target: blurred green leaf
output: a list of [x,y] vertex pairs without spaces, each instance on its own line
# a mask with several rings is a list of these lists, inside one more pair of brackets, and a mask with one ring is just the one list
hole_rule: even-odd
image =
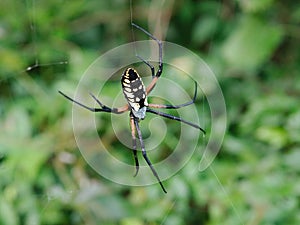
[[[88,165],[77,146],[72,127],[72,104],[57,93],[58,89],[73,97],[77,86],[92,62],[107,51],[126,43],[146,39],[146,35],[130,26],[130,7],[127,1],[63,1],[59,0],[41,1],[17,1],[1,0],[0,5],[0,172],[0,224],[44,224],[55,225],[60,224],[149,225],[168,224],[177,225],[208,224],[300,224],[299,207],[299,167],[300,119],[299,102],[300,90],[299,73],[300,69],[299,32],[300,10],[296,1],[281,2],[272,0],[206,1],[132,1],[132,20],[160,38],[184,46],[206,61],[215,73],[226,100],[227,112],[227,132],[217,156],[208,169],[200,172],[199,164],[212,133],[200,138],[194,153],[173,176],[163,182],[169,193],[164,195],[158,184],[138,187],[117,184],[99,175]],[[155,151],[149,153],[152,162],[161,162],[174,152],[183,131],[179,123],[149,115],[141,124],[146,146],[155,146]],[[103,139],[112,157],[132,165],[132,152],[116,137],[115,130],[122,132],[130,138],[128,114],[115,115],[95,114],[98,135]],[[88,92],[96,94],[106,104],[110,106],[121,92],[120,77],[123,71],[120,70],[104,87],[101,93],[97,93],[102,84],[100,78],[84,82],[87,106],[94,104]],[[172,96],[175,102],[182,96],[174,87],[164,88],[163,79],[169,79],[176,83],[192,97],[193,85],[186,75],[179,76],[177,68],[164,64],[164,71],[154,91],[160,89],[164,96]],[[205,96],[199,91],[195,104],[202,124],[210,131],[212,112]],[[148,66],[142,63],[133,65],[142,76],[147,85],[151,78]],[[116,63],[114,58],[95,68],[94,74],[106,75],[107,69]],[[195,130],[187,128],[184,132],[187,140],[181,140],[184,152],[190,146]],[[182,111],[184,119],[194,120],[189,106],[179,110],[165,110],[171,114],[178,115]],[[174,60],[175,65],[191,65],[190,59],[183,55]],[[146,179],[152,173],[147,166],[147,173],[139,172],[137,179]],[[165,103],[160,97],[149,98],[149,102]],[[141,165],[146,164],[139,150],[138,155]],[[213,94],[215,87],[204,87],[210,92],[204,94]],[[163,164],[165,172],[173,170],[167,164]],[[95,147],[96,138],[86,144]],[[121,97],[117,104],[123,105],[126,101]],[[117,166],[107,162],[108,170]],[[189,66],[191,75],[196,70]],[[167,55],[164,48],[163,61]],[[122,175],[127,171],[121,171],[117,173]],[[151,61],[156,69],[158,64]]]
[[287,131],[291,140],[297,143],[300,143],[300,110],[297,110],[297,111],[293,113],[287,118],[286,125]]
[[289,151],[291,152],[286,153],[284,157],[284,163],[288,168],[291,172],[299,172],[300,170],[300,166],[299,162],[300,158],[300,153],[299,148],[294,148]]
[[11,205],[0,196],[0,224],[4,224],[15,225],[19,224],[18,218],[15,211],[14,210],[13,206]]
[[283,147],[288,141],[288,136],[286,132],[283,129],[274,127],[259,127],[255,134],[258,139],[266,142],[272,146],[279,148]]
[[194,27],[191,39],[193,43],[199,44],[203,44],[205,41],[209,41],[209,38],[212,38],[215,33],[217,29],[218,24],[218,20],[214,17],[205,17],[200,19],[196,22],[196,23]]
[[239,0],[237,1],[243,10],[247,12],[252,12],[254,13],[264,11],[268,9],[273,3],[274,5],[274,0],[250,0],[252,1],[244,0]]
[[143,225],[143,223],[140,219],[134,218],[125,218],[127,219],[123,219],[121,222],[121,225]]
[[19,139],[27,138],[31,136],[32,130],[32,128],[29,117],[27,113],[22,107],[16,106],[11,109],[8,112],[4,122],[2,125],[3,130],[5,130],[5,134],[9,137],[13,137]]
[[247,17],[242,17],[236,29],[230,35],[224,43],[222,49],[222,55],[229,65],[229,69],[233,70],[242,71],[246,72],[258,69],[274,52],[280,43],[283,37],[283,32],[279,25],[275,25],[269,24],[259,19],[252,16],[245,16]]

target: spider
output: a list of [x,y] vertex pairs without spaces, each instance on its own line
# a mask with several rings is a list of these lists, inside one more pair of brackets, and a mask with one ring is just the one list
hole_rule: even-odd
[[71,98],[59,90],[59,93],[72,102],[92,112],[103,112],[119,114],[129,111],[130,123],[134,158],[136,171],[135,172],[134,177],[138,174],[139,168],[139,163],[137,155],[136,134],[136,130],[138,136],[142,152],[142,155],[154,175],[159,183],[164,193],[167,193],[157,173],[147,155],[144,144],[142,134],[140,129],[139,122],[145,118],[147,112],[184,123],[202,131],[205,135],[205,131],[199,126],[176,116],[152,109],[152,108],[171,109],[176,109],[193,104],[195,101],[197,93],[197,84],[195,81],[195,90],[193,98],[191,101],[178,105],[165,105],[148,103],[147,97],[155,86],[163,71],[162,52],[162,42],[147,31],[141,27],[133,23],[131,24],[133,26],[146,34],[158,44],[159,52],[158,70],[155,72],[154,66],[144,59],[137,55],[138,58],[150,68],[152,76],[152,80],[148,87],[145,87],[141,78],[135,69],[131,68],[127,68],[123,73],[121,79],[122,88],[124,96],[128,103],[125,106],[117,108],[111,108],[105,105],[91,93],[90,94],[93,99],[99,104],[100,108],[93,108],[85,105]]

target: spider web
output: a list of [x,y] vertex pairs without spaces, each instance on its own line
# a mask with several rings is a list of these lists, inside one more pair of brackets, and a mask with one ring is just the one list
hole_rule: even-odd
[[[32,93],[34,94],[41,94],[45,97],[46,93],[40,85],[39,83],[35,82],[35,80],[31,78],[31,75],[37,73],[41,70],[49,68],[55,68],[65,66],[68,64],[68,60],[56,60],[56,59],[47,61],[41,56],[43,53],[43,46],[39,43],[44,40],[40,40],[39,31],[40,28],[37,22],[38,11],[39,9],[37,0],[26,0],[24,7],[24,12],[27,16],[28,23],[27,28],[29,31],[30,41],[29,39],[30,45],[32,62],[27,65],[22,69],[11,75],[7,77],[5,76],[0,79],[0,84],[5,82],[9,79],[13,78],[14,79],[25,78],[25,81],[29,79],[31,84],[28,89],[33,86],[39,91]],[[57,200],[59,200],[62,202],[66,202],[70,199],[72,199],[74,195],[78,194],[78,190],[74,188],[70,190],[62,190],[59,188],[51,190],[46,194],[36,194],[36,196],[42,200],[43,204],[40,211],[42,214],[46,214],[48,209],[51,204]],[[220,185],[220,189],[228,199],[232,206],[240,221],[242,221],[233,203],[233,200],[231,200],[229,194],[224,191],[224,188],[214,171],[213,173]],[[178,199],[176,197],[172,201],[169,208],[166,210],[165,215],[161,224],[165,224],[168,219],[168,215],[170,215],[175,206]],[[130,0],[130,10],[131,22],[133,22],[133,5],[132,0]],[[204,115],[206,105],[202,104],[202,111]],[[205,123],[205,121],[201,121],[201,125]],[[12,97],[13,102],[17,100]],[[213,51],[211,46],[209,51]],[[21,85],[26,85],[26,83],[21,83]],[[5,168],[1,167],[2,172]],[[204,97],[202,97],[202,102],[204,101]],[[133,32],[133,39],[135,39]],[[50,32],[49,35],[53,35]]]
[[[3,74],[8,71],[3,71],[0,82],[4,82],[8,79],[13,78],[17,78],[27,72],[29,74],[35,70],[39,68],[55,67],[56,66],[68,64],[68,60],[52,60],[45,62],[40,62],[46,60],[40,58],[47,58],[41,56],[45,53],[42,46],[40,48],[39,44],[43,42],[43,40],[39,40],[38,30],[40,29],[36,23],[37,11],[37,4],[36,0],[27,0],[24,2],[18,2],[10,3],[16,8],[11,14],[16,17],[20,16],[19,21],[20,21],[18,25],[12,24],[16,22],[9,19],[8,24],[9,22],[12,30],[14,28],[21,29],[17,32],[23,32],[15,35],[23,35],[23,37],[16,38],[12,35],[14,39],[11,40],[17,40],[17,42],[8,42],[8,44],[13,44],[12,48],[21,48],[21,51],[19,53],[20,58],[25,56],[29,58],[20,63],[20,59],[13,58],[10,60],[15,60],[17,64],[16,63],[14,67],[10,67],[15,74]],[[0,30],[0,39],[1,37],[1,31],[5,36],[9,29]],[[5,60],[10,64],[9,58]],[[21,66],[23,69],[18,70]],[[48,34],[51,35],[51,33]]]
[[[215,177],[216,185],[217,186],[219,187],[220,191],[224,196],[224,198],[226,198],[228,203],[233,210],[236,216],[238,221],[242,224],[244,224],[243,220],[237,208],[234,203],[234,201],[226,190],[224,186],[221,182],[221,180],[218,176],[212,165],[210,166],[209,167],[209,172]],[[160,224],[164,224],[167,223],[168,218],[175,209],[179,197],[177,196],[176,196],[169,205],[169,206],[165,212],[165,214]],[[208,105],[204,95],[202,95],[202,115],[205,115],[205,108],[209,106]],[[208,48],[208,55],[210,55],[213,51],[213,40],[216,35],[217,34],[213,35],[212,35],[210,44]],[[130,13],[131,23],[135,22],[134,21],[133,16],[133,9],[132,0],[130,0]],[[156,19],[156,25],[161,24],[161,15],[157,12]],[[219,11],[217,16],[220,17],[223,6],[222,1],[219,1]],[[207,144],[207,142],[204,137],[206,136],[203,133],[202,140],[202,144],[203,146]],[[195,169],[191,172],[194,173],[196,177],[198,172],[199,174],[198,168],[193,168]],[[205,120],[201,120],[201,124],[205,125],[202,127],[206,127],[205,124]],[[133,29],[132,27],[132,33],[133,39],[135,42],[135,38]],[[161,5],[162,5],[166,2],[162,0]],[[136,49],[135,47],[135,52],[137,56],[138,54]],[[173,220],[170,217],[171,221]]]
[[[45,70],[49,69],[54,72],[59,67],[64,67],[69,62],[66,60],[49,60],[41,59],[44,53],[42,47],[43,40],[39,39],[37,19],[37,10],[39,10],[36,0],[27,0],[25,1],[13,1],[7,5],[10,9],[2,9],[10,12],[12,17],[16,17],[15,21],[10,17],[0,25],[0,36],[6,37],[10,29],[15,29],[11,40],[5,40],[7,49],[3,50],[4,62],[0,76],[1,101],[5,102],[5,97],[8,101],[8,107],[0,106],[0,113],[6,115],[5,120],[1,118],[0,124],[4,131],[0,137],[0,176],[5,185],[5,177],[9,174],[15,179],[11,180],[14,184],[7,184],[6,192],[8,192],[9,186],[13,186],[20,182],[23,186],[33,181],[24,181],[18,173],[26,172],[30,170],[29,166],[43,166],[34,163],[40,160],[34,158],[43,157],[42,154],[37,153],[34,157],[35,151],[31,152],[30,147],[38,148],[42,151],[46,149],[36,137],[29,137],[30,123],[24,108],[28,105],[19,105],[19,99],[15,96],[29,95],[36,99],[40,98],[45,101],[49,101],[48,93],[37,80],[39,75]],[[49,190],[49,194],[39,194],[39,190],[35,191],[33,186],[29,194],[40,200],[41,206],[36,208],[42,214],[46,213],[50,204],[58,199],[62,202],[66,196],[71,196],[75,190],[66,191],[69,195],[62,195],[60,191]],[[14,210],[19,211],[18,205],[12,205],[11,211],[7,214],[16,213],[15,221],[18,221],[18,212],[12,212]],[[36,224],[38,220],[32,213],[28,219],[30,224]],[[20,186],[15,190],[17,194],[21,194],[25,189]],[[27,167],[22,169],[18,168],[18,159]],[[29,200],[28,207],[33,200],[29,197],[21,196],[22,202],[25,199]],[[19,55],[14,55],[15,51]],[[44,135],[40,135],[42,140]],[[17,34],[21,36],[16,38]],[[23,162],[28,159],[27,163]],[[53,34],[49,33],[50,37]]]

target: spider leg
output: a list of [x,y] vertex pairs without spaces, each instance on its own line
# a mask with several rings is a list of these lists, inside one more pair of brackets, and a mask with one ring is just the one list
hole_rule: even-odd
[[172,109],[176,109],[190,105],[194,103],[196,99],[197,93],[197,84],[195,81],[195,90],[193,98],[191,101],[178,105],[170,105],[154,104],[148,104],[148,107],[157,108]]
[[142,62],[143,60],[143,64],[144,62],[151,70],[152,78],[156,77],[155,76],[155,71],[154,66],[142,58],[141,56],[137,55],[135,56],[140,59]]
[[72,102],[75,103],[80,106],[92,112],[103,112],[114,113],[119,114],[124,112],[128,110],[128,105],[122,106],[124,107],[116,108],[110,108],[101,103],[94,95],[90,94],[94,99],[101,107],[102,108],[93,108],[85,105],[71,98],[65,94],[63,92],[59,91],[60,94]]
[[131,114],[130,116],[130,120],[131,132],[132,137],[133,149],[134,160],[135,160],[136,171],[134,175],[134,177],[138,174],[139,168],[139,163],[137,155],[137,151],[136,140],[135,127],[134,118]]
[[158,111],[156,111],[152,109],[147,108],[147,112],[149,112],[160,116],[174,120],[179,121],[186,124],[191,126],[200,130],[205,134],[206,134],[205,130],[203,129],[199,126],[198,125],[185,120],[179,117],[174,116],[169,114]]
[[[148,87],[147,86],[146,93],[149,94],[151,92],[155,85],[158,79],[161,75],[163,70],[162,53],[162,42],[147,31],[141,27],[133,23],[132,22],[132,26],[133,26],[140,30],[146,34],[152,39],[157,42],[159,49],[159,64],[157,72],[156,73],[154,77],[152,74],[152,80]],[[144,59],[143,62],[145,62]]]
[[120,114],[126,111],[128,111],[129,108],[128,105],[122,106],[124,107],[114,108],[110,108],[106,106],[97,99],[94,95],[90,93],[90,94],[95,101],[102,107],[102,109],[106,110],[110,110],[110,112],[118,114]]
[[146,153],[145,147],[144,144],[142,137],[141,131],[139,127],[138,120],[134,118],[135,127],[136,127],[138,135],[142,150],[142,154],[147,163],[151,170],[153,174],[157,179],[162,189],[166,194],[167,192],[162,183],[158,175],[153,166]]

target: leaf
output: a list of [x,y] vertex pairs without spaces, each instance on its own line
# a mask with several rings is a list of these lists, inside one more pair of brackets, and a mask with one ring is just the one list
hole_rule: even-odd
[[14,210],[13,206],[3,199],[2,200],[0,195],[0,224],[7,224],[14,225],[19,224],[19,222],[17,218],[16,213]]
[[254,70],[261,66],[265,62],[266,62],[276,49],[282,40],[283,34],[281,27],[265,23],[258,19],[251,17],[247,17],[242,19],[240,23],[236,29],[228,38],[225,42],[222,48],[222,54],[225,60],[228,64],[231,69],[241,71],[245,71]]
[[200,44],[201,44],[211,37],[216,31],[218,24],[218,20],[214,17],[206,17],[204,18],[202,20],[202,18],[197,21],[194,27],[192,35],[192,39],[193,43]]
[[300,142],[300,138],[299,140],[300,134],[300,110],[299,110],[295,112],[288,117],[286,125],[287,131],[289,132],[289,136],[291,140],[291,141]]
[[31,125],[29,117],[27,113],[22,107],[16,106],[11,108],[9,112],[8,111],[7,116],[2,126],[3,131],[5,132],[7,137],[11,137],[17,140],[24,138],[26,138],[30,136],[32,131],[32,125]]
[[299,162],[300,158],[300,153],[299,148],[295,147],[295,148],[290,151],[290,152],[285,155],[284,156],[283,161],[286,166],[288,166],[291,171],[298,172],[300,171],[300,166]]
[[277,127],[271,127],[263,126],[265,127],[260,127],[256,132],[256,137],[260,140],[264,141],[273,146],[279,148],[283,147],[287,142],[288,140],[288,136],[286,132],[282,129]]
[[122,220],[121,221],[121,225],[142,225],[143,223],[140,219],[136,218],[133,218],[129,217],[131,218],[126,218]]
[[240,6],[244,11],[249,12],[258,12],[267,10],[271,6],[274,1],[275,0],[250,0],[252,1],[246,0],[238,0],[238,2]]

